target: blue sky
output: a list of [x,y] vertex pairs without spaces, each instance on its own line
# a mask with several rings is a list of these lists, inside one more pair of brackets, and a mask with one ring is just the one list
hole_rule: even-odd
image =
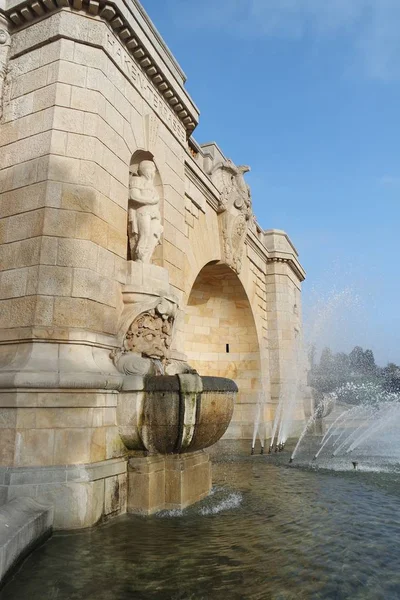
[[[249,164],[253,170],[246,176],[252,190],[254,210],[262,227],[285,229],[298,249],[307,276],[303,289],[304,315],[320,345],[329,343],[334,350],[349,351],[356,344],[371,348],[380,364],[390,361],[400,363],[400,285],[397,242],[400,219],[400,34],[400,0],[394,0],[185,0],[142,0],[143,5],[188,77],[186,87],[201,111],[200,124],[193,135],[199,143],[215,140],[226,155],[239,164]],[[316,323],[315,314],[326,314]]]

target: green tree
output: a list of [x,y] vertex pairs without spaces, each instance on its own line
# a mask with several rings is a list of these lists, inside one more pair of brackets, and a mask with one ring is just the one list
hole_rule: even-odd
[[357,346],[349,353],[349,361],[351,370],[356,374],[363,372],[364,358],[364,352],[362,346]]
[[328,347],[326,347],[322,350],[319,365],[319,369],[325,369],[331,371],[332,367],[333,367],[334,363],[333,355],[331,349]]
[[388,363],[388,365],[381,370],[381,374],[383,382],[383,386],[389,391],[394,392],[400,392],[400,367],[394,363]]
[[375,374],[377,370],[377,366],[375,362],[374,354],[373,354],[372,350],[368,349],[364,351],[363,366],[363,370],[365,374],[369,374],[371,375]]

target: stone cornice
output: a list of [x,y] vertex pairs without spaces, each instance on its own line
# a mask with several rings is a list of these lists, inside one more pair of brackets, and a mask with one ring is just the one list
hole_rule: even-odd
[[249,231],[246,240],[247,245],[257,254],[257,256],[267,263],[272,263],[276,262],[285,263],[289,266],[301,283],[305,278],[305,273],[298,261],[295,255],[287,253],[268,250],[257,237],[253,231]]
[[[191,135],[198,122],[199,111],[183,87],[184,75],[177,65],[155,28],[150,26],[150,21],[140,4],[135,0],[129,9],[123,0],[115,0],[111,2],[92,0],[6,0],[5,6],[1,11],[9,21],[11,34],[47,17],[56,11],[65,10],[85,12],[87,17],[103,20],[106,22],[140,68],[152,82],[166,102],[171,108],[185,128],[187,137]],[[145,20],[145,24],[140,24],[139,19],[135,18],[133,9],[140,12],[142,20]],[[147,26],[148,32],[143,26]]]
[[185,83],[187,78],[185,74],[178,63],[155,26],[147,14],[139,0],[124,0],[124,2],[134,15],[137,20],[141,20],[142,29],[147,29],[151,38],[153,39],[153,45],[155,45],[154,40],[161,50],[161,51],[168,59],[173,68],[177,73],[182,82]]
[[287,233],[285,231],[278,229],[269,229],[263,231],[264,236],[266,236],[273,235],[283,237],[293,251],[293,252],[296,257],[298,256],[298,252]]
[[275,252],[268,258],[268,262],[273,263],[285,263],[289,266],[296,276],[300,282],[305,281],[305,273],[301,266],[296,259],[292,256],[282,256]]

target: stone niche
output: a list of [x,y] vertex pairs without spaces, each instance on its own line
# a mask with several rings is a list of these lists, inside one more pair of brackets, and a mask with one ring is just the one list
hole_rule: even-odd
[[[128,249],[127,256],[128,260],[150,263],[162,266],[162,257],[161,246],[163,230],[163,218],[162,211],[164,195],[163,187],[159,171],[152,153],[139,150],[133,155],[130,163],[129,176],[128,221]],[[140,241],[140,230],[145,230],[145,234]]]
[[[263,229],[255,221],[245,174],[248,168],[234,165],[214,143],[199,146],[192,136],[198,121],[198,109],[184,88],[186,77],[139,3],[62,0],[55,3],[32,0],[4,0],[0,5],[0,505],[22,495],[54,506],[54,527],[60,529],[83,528],[131,509],[150,513],[162,506],[183,506],[204,496],[211,485],[211,467],[205,451],[162,457],[126,447],[121,438],[118,414],[130,394],[139,402],[145,377],[164,372],[172,377],[184,375],[196,367],[208,376],[232,376],[240,389],[227,437],[250,438],[256,413],[268,428],[292,365],[295,332],[301,331],[301,282],[305,276],[295,249],[284,231]],[[194,404],[187,403],[187,417]]]

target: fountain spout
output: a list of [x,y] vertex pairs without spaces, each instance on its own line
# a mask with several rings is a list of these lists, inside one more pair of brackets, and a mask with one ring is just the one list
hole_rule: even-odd
[[155,370],[155,375],[160,376],[166,375],[165,374],[164,364],[161,361],[160,359],[156,359],[154,358],[150,360],[152,360]]

